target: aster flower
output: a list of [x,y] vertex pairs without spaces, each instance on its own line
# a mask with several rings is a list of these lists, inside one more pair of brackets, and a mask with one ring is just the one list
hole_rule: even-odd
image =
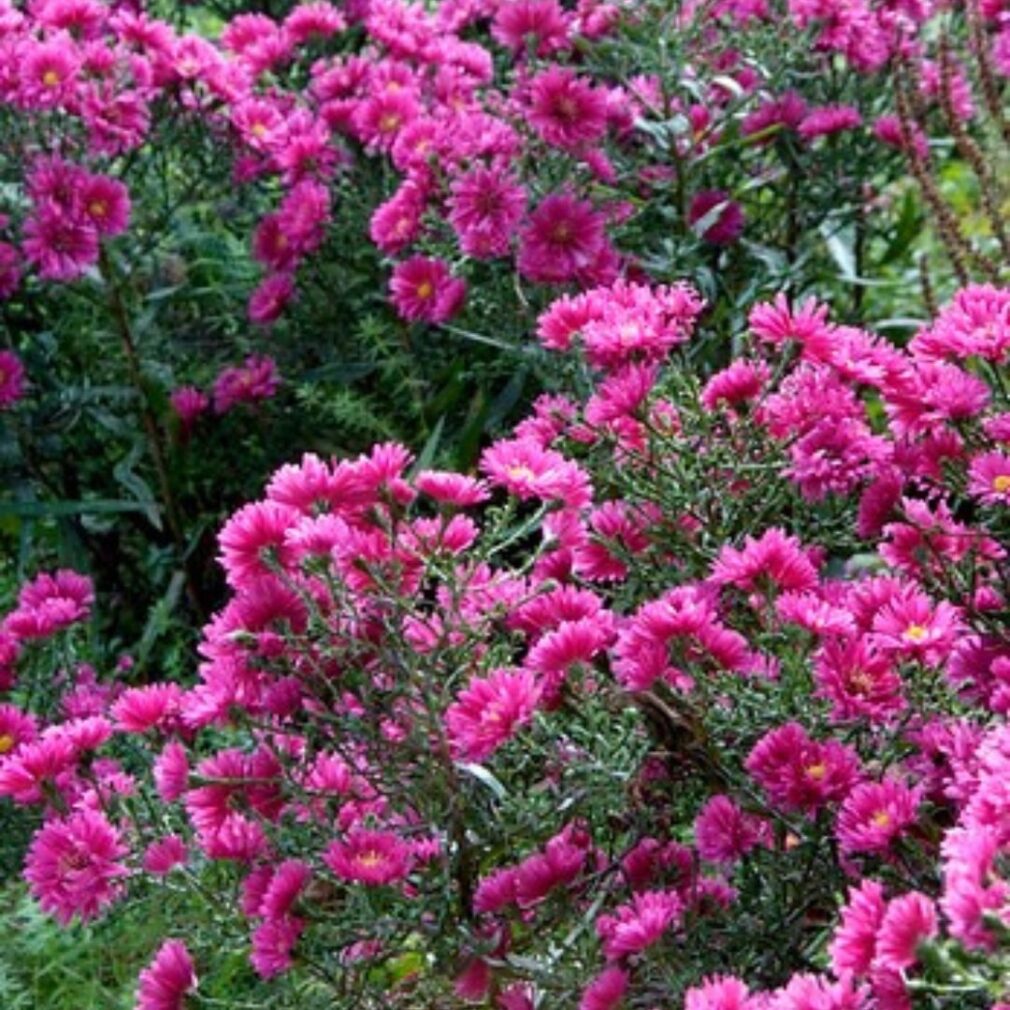
[[187,995],[197,989],[197,980],[192,959],[184,943],[170,938],[162,944],[150,965],[140,973],[136,1004],[133,1010],[183,1010]]
[[119,180],[100,175],[90,175],[86,180],[78,196],[80,206],[85,216],[92,224],[101,236],[115,236],[125,231],[128,225],[131,205],[126,186]]
[[761,1010],[761,1001],[759,997],[752,997],[747,986],[738,979],[730,976],[713,976],[704,980],[700,986],[690,987],[685,993],[684,1010]]
[[630,903],[619,907],[611,914],[599,916],[596,921],[596,932],[603,942],[605,954],[610,960],[641,952],[657,942],[668,929],[679,922],[683,909],[683,902],[674,891],[645,891],[635,895]]
[[628,988],[630,979],[628,973],[616,966],[609,966],[593,979],[582,993],[578,1010],[614,1010],[622,1000]]
[[771,840],[769,825],[760,818],[744,813],[727,795],[716,795],[709,800],[698,814],[694,826],[695,843],[701,858],[714,863],[733,864],[759,844],[769,844]]
[[342,880],[374,886],[388,885],[404,879],[410,871],[412,862],[410,849],[397,834],[387,831],[356,829],[343,840],[332,843],[323,855],[323,861]]
[[809,590],[817,585],[817,572],[809,556],[797,539],[778,528],[769,528],[760,538],[747,537],[743,548],[739,550],[728,545],[722,548],[712,571],[712,581],[720,585],[732,585],[747,591],[756,591],[767,585],[780,590]]
[[182,386],[173,390],[169,398],[170,404],[180,424],[180,429],[183,437],[187,437],[195,424],[198,417],[208,409],[210,405],[209,397],[203,392],[194,386]]
[[917,949],[922,942],[936,936],[938,932],[937,910],[932,899],[918,892],[911,892],[895,898],[889,902],[881,920],[876,939],[875,963],[892,971],[906,970],[918,962]]
[[466,293],[466,284],[462,279],[452,277],[448,265],[442,260],[418,255],[396,265],[390,280],[390,298],[400,317],[408,321],[423,321],[431,323],[444,323],[457,313],[461,307]]
[[688,208],[687,222],[690,227],[700,234],[703,240],[713,245],[729,245],[738,239],[743,231],[745,221],[743,211],[739,203],[731,199],[730,194],[722,190],[703,190],[694,195]]
[[8,409],[24,396],[25,380],[25,372],[23,364],[17,354],[9,350],[2,350],[0,354],[0,410]]
[[66,209],[50,200],[37,205],[25,222],[22,250],[27,261],[38,268],[40,277],[47,280],[68,281],[78,278],[99,260],[99,233],[93,223],[73,217]]
[[44,910],[53,914],[65,926],[76,916],[82,921],[97,918],[105,908],[119,898],[122,892],[122,880],[128,872],[121,859],[127,854],[118,832],[102,813],[84,809],[64,819],[48,821],[34,836],[26,858],[24,875],[34,896]]
[[849,888],[847,904],[842,908],[840,919],[829,948],[832,970],[839,977],[849,973],[859,977],[868,973],[875,957],[877,934],[885,912],[885,903],[882,884],[868,879],[861,882],[859,886]]
[[1002,505],[1010,504],[1010,455],[1000,452],[989,452],[975,456],[970,463],[968,473],[968,492],[987,504]]
[[570,68],[553,66],[533,78],[529,86],[529,122],[547,144],[570,151],[599,140],[607,129],[607,104],[602,94],[585,80],[577,76]]
[[556,193],[545,197],[532,213],[527,224],[521,233],[518,260],[519,272],[529,280],[547,283],[561,283],[574,279],[580,272],[588,270],[601,253],[605,244],[603,219],[587,201],[582,201],[567,193]]
[[526,191],[510,174],[478,165],[455,179],[450,188],[448,220],[456,232],[462,251],[475,258],[484,259],[504,255],[508,252],[511,240],[526,208]]
[[540,695],[532,674],[527,671],[512,671],[501,669],[493,672],[486,678],[474,678],[445,712],[445,721],[451,747],[456,758],[467,761],[483,761],[514,735],[516,730],[531,719]]
[[834,740],[822,742],[812,740],[798,723],[788,723],[765,734],[752,750],[745,762],[746,769],[762,787],[773,802],[784,809],[812,811],[828,803],[840,800],[850,792],[859,775],[858,757],[852,749]]
[[480,467],[492,484],[503,488],[521,500],[536,498],[546,501],[559,500],[568,508],[581,508],[591,503],[592,493],[588,476],[576,463],[567,459],[557,451],[543,448],[528,438],[495,441],[481,456]]
[[869,782],[856,785],[840,807],[837,824],[837,835],[842,851],[846,853],[881,853],[887,851],[894,840],[916,821],[921,792],[893,779],[887,779],[881,782]]
[[558,0],[506,0],[498,5],[491,31],[494,39],[517,55],[522,54],[529,46],[539,57],[545,57],[568,47],[569,26],[564,12]]
[[853,129],[861,123],[861,117],[859,111],[851,106],[824,106],[809,110],[797,127],[797,131],[802,138],[809,140],[818,137]]

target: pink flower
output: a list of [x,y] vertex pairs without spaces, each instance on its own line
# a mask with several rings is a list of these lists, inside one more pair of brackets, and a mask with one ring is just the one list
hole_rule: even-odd
[[83,214],[92,224],[100,235],[113,236],[120,234],[127,229],[131,207],[127,187],[118,180],[100,175],[90,175],[86,180],[78,197]]
[[888,904],[877,934],[875,962],[887,969],[899,971],[912,967],[918,961],[917,950],[922,942],[937,936],[938,928],[936,907],[932,899],[918,892],[911,892],[892,899]]
[[188,787],[189,773],[189,764],[185,748],[177,741],[169,741],[155,760],[153,767],[153,777],[158,794],[164,802],[171,803],[182,797]]
[[603,220],[588,202],[579,200],[567,193],[555,193],[544,198],[531,215],[528,223],[521,233],[518,265],[521,275],[533,281],[548,283],[562,283],[573,279],[581,272],[589,270],[602,252],[605,244]]
[[879,609],[873,619],[872,629],[876,643],[884,650],[914,657],[927,664],[937,664],[948,656],[963,625],[958,610],[945,600],[935,605],[922,591],[912,585],[900,589]]
[[512,237],[525,211],[527,195],[525,190],[511,175],[478,165],[453,181],[450,188],[448,219],[459,239],[461,249],[468,255],[478,259],[485,259],[505,255],[508,251]]
[[257,325],[266,326],[276,321],[282,314],[287,305],[295,298],[295,281],[289,273],[271,273],[264,278],[250,296],[248,307],[248,319]]
[[277,371],[276,363],[271,357],[264,355],[252,355],[247,358],[242,366],[232,367],[222,370],[215,381],[213,389],[213,403],[215,412],[219,414],[226,413],[239,403],[255,403],[274,397],[280,384],[280,377]]
[[876,938],[885,910],[882,884],[867,878],[857,887],[849,887],[847,904],[842,908],[840,923],[836,928],[829,948],[832,970],[839,978],[848,972],[858,976],[868,974],[876,952]]
[[772,801],[787,810],[812,811],[828,803],[840,800],[849,793],[859,774],[858,758],[852,749],[834,740],[820,742],[810,739],[798,723],[788,723],[765,734],[752,750],[745,763],[746,769],[768,794]]
[[570,68],[553,66],[534,77],[530,84],[528,120],[546,144],[570,151],[599,140],[607,129],[607,104],[602,94],[586,81],[580,78]]
[[847,977],[835,982],[823,976],[808,974],[798,974],[793,977],[786,986],[773,993],[761,1010],[861,1010],[866,1005],[865,994],[854,987],[851,978]]
[[197,989],[197,979],[192,960],[184,942],[170,938],[162,944],[150,965],[140,973],[137,998],[134,1010],[182,1010],[186,995]]
[[26,260],[38,268],[40,277],[50,280],[69,281],[79,277],[99,260],[99,234],[94,225],[71,216],[67,210],[51,201],[44,201],[26,220],[24,226],[24,239],[22,247]]
[[530,720],[541,694],[530,671],[495,670],[486,678],[474,678],[445,712],[445,721],[451,747],[456,758],[467,761],[483,761],[515,734],[516,729]]
[[179,421],[182,432],[188,434],[194,425],[198,417],[208,409],[210,402],[206,394],[194,386],[184,386],[174,389],[170,395],[170,403]]
[[837,821],[837,836],[843,853],[881,853],[886,851],[894,840],[910,825],[915,823],[921,796],[919,791],[893,779],[887,779],[879,783],[869,782],[857,785],[842,804]]
[[87,618],[94,599],[93,585],[89,578],[67,569],[61,569],[54,573],[43,573],[22,587],[18,597],[18,607],[3,621],[3,629],[20,638],[30,639],[47,637],[62,629]]
[[968,474],[968,491],[982,501],[991,504],[1006,505],[1010,504],[1010,455],[1000,452],[989,452],[973,457],[970,463]]
[[533,49],[537,56],[544,57],[568,47],[568,21],[558,0],[509,0],[498,5],[492,28],[492,35],[494,39],[517,55],[521,54],[529,47]]
[[411,850],[396,834],[386,831],[355,829],[345,840],[333,842],[322,856],[327,866],[342,880],[374,886],[386,885],[404,879],[409,872],[412,864]]
[[490,497],[485,485],[474,478],[448,471],[425,470],[420,472],[414,480],[414,485],[417,490],[438,502],[458,507],[466,507],[481,504]]
[[259,924],[253,933],[250,961],[257,974],[264,979],[271,979],[289,970],[292,964],[291,953],[305,927],[304,921],[294,916],[284,916],[279,918],[269,919]]
[[295,528],[302,515],[296,509],[273,501],[250,502],[229,518],[219,534],[218,540],[221,550],[219,560],[231,585],[238,588],[262,576],[272,574],[287,563],[291,555],[291,549],[287,542],[288,531]]
[[614,1010],[622,999],[628,988],[629,978],[628,973],[616,966],[610,966],[602,971],[587,987],[583,992],[580,1001],[578,1010]]
[[596,922],[596,930],[604,945],[604,952],[609,960],[639,953],[658,941],[669,928],[679,922],[683,909],[683,904],[679,896],[673,891],[646,891],[635,894],[631,902],[616,909],[613,914],[599,916]]
[[0,353],[0,409],[8,409],[24,396],[25,379],[25,371],[20,359],[13,351],[3,349]]
[[474,892],[473,904],[474,912],[478,914],[486,914],[496,912],[515,902],[518,876],[516,867],[503,867],[495,870],[480,880]]
[[65,926],[77,915],[82,921],[94,919],[122,893],[121,879],[129,872],[121,860],[126,851],[117,831],[101,812],[84,809],[62,820],[51,820],[35,834],[26,858],[24,875],[34,896],[44,910],[51,913]]
[[433,323],[445,322],[457,313],[461,307],[466,293],[466,283],[461,279],[452,277],[448,265],[442,260],[418,255],[398,264],[394,269],[389,285],[391,301],[402,319],[409,321],[423,321]]
[[831,719],[842,721],[864,718],[874,722],[885,722],[906,707],[902,692],[903,683],[890,656],[874,648],[866,636],[852,639],[828,639],[814,656],[814,672],[818,696],[826,699],[832,704]]
[[806,114],[797,128],[799,135],[805,139],[810,140],[816,137],[853,129],[861,123],[861,117],[859,112],[856,108],[849,106],[825,106],[812,109]]
[[701,858],[714,863],[733,864],[757,845],[770,843],[771,838],[768,824],[758,817],[744,813],[727,795],[715,795],[707,802],[696,818],[694,828],[696,847]]
[[809,590],[817,585],[817,572],[808,554],[797,539],[778,528],[769,528],[760,538],[747,537],[743,549],[736,549],[728,545],[723,547],[713,567],[712,581],[720,585],[733,585],[748,591],[759,591],[766,588],[782,590]]
[[117,723],[118,728],[126,732],[141,733],[153,728],[164,729],[178,714],[182,692],[179,686],[173,683],[156,683],[141,687],[128,689],[121,694],[111,708],[111,713]]
[[748,401],[757,399],[764,389],[771,375],[768,365],[762,361],[749,361],[738,357],[728,367],[713,375],[701,391],[700,402],[707,410],[714,411],[720,406],[735,407]]
[[34,740],[37,735],[37,725],[35,717],[12,704],[6,703],[0,703],[0,758],[13,753],[21,746]]
[[546,501],[560,501],[568,508],[583,508],[592,502],[592,492],[587,474],[574,462],[566,459],[559,452],[543,448],[528,438],[496,441],[481,456],[480,467],[492,484],[502,487],[521,500],[536,498]]
[[144,870],[156,876],[164,876],[174,868],[185,863],[188,857],[186,845],[178,835],[169,835],[150,844],[145,850],[142,863]]
[[752,997],[747,986],[736,978],[729,976],[715,976],[705,979],[701,986],[689,988],[685,993],[684,1010],[761,1010],[761,1001],[756,997]]
[[730,194],[722,190],[704,190],[695,194],[688,209],[687,218],[688,225],[701,234],[703,240],[714,245],[728,245],[737,240],[743,232],[745,220],[741,205],[730,198]]

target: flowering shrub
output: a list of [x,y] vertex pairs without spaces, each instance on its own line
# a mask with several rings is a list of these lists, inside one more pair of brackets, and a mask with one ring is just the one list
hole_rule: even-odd
[[[628,278],[665,282],[688,275],[711,306],[704,326],[721,335],[743,331],[747,305],[780,291],[834,295],[852,321],[913,312],[911,294],[863,283],[869,277],[915,287],[904,265],[922,215],[911,195],[894,206],[898,178],[913,170],[885,88],[898,57],[925,58],[934,24],[952,21],[958,39],[974,21],[924,7],[899,13],[855,3],[844,17],[808,5],[537,2],[306,3],[267,13],[194,11],[167,19],[125,3],[8,0],[0,9],[0,321],[25,378],[3,368],[0,401],[7,408],[25,391],[5,424],[7,509],[31,571],[75,557],[107,593],[119,593],[115,634],[130,642],[143,635],[152,605],[168,603],[185,636],[221,602],[210,531],[299,445],[325,456],[354,454],[375,440],[401,439],[443,465],[470,466],[484,437],[516,417],[564,368],[529,342],[536,317],[558,293]],[[223,378],[269,356],[283,382]],[[696,344],[706,370],[726,364],[721,341]],[[944,77],[922,64],[923,94],[939,101]],[[958,109],[967,110],[975,82],[957,78]],[[220,392],[232,380],[250,395]]]
[[[225,949],[242,944],[261,979],[303,977],[333,1005],[452,1005],[453,1000],[511,1008],[683,1005],[693,1010],[992,1006],[1005,996],[1003,846],[1007,643],[1004,590],[1010,469],[1001,371],[1010,341],[1010,294],[984,285],[965,288],[901,351],[864,330],[831,322],[825,305],[777,300],[755,306],[739,356],[703,384],[685,366],[703,303],[689,286],[656,287],[622,281],[556,300],[538,320],[540,342],[579,361],[588,385],[579,397],[543,396],[526,419],[482,454],[477,475],[414,466],[406,448],[386,443],[351,461],[306,457],[275,472],[262,497],[236,511],[217,538],[230,599],[203,631],[198,684],[82,684],[44,724],[8,705],[0,794],[46,815],[28,851],[24,871],[37,900],[61,920],[88,920],[140,888],[199,889],[216,915],[212,933],[186,921],[155,952],[137,987],[140,1010],[187,1007]],[[4,623],[13,659],[26,638],[57,633],[91,604],[89,587],[66,573],[32,584]]]

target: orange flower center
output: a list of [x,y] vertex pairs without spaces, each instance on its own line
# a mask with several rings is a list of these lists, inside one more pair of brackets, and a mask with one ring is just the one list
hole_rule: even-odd
[[417,297],[421,299],[429,299],[434,293],[434,287],[430,281],[424,280],[417,286],[416,293]]
[[104,218],[108,213],[108,205],[104,200],[96,199],[89,203],[88,208],[89,214],[95,218]]
[[816,781],[820,781],[825,777],[827,770],[826,765],[822,762],[818,762],[807,767],[806,770],[808,777]]
[[1010,491],[1010,474],[1000,474],[993,479],[992,484],[992,489],[996,492],[1002,494]]
[[872,822],[876,827],[885,828],[891,824],[891,816],[886,810],[880,810],[875,813],[872,818]]
[[399,128],[401,121],[401,117],[395,113],[386,113],[380,118],[379,127],[382,132],[394,132]]
[[12,750],[16,742],[14,737],[10,734],[0,734],[0,755],[6,754]]
[[61,83],[61,78],[58,72],[52,68],[43,73],[42,78],[42,83],[49,88],[54,88]]

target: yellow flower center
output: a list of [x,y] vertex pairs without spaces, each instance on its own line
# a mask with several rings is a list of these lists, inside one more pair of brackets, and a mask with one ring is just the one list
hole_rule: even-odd
[[42,82],[46,87],[51,88],[58,86],[61,82],[61,78],[58,72],[52,68],[43,73],[42,78]]
[[375,850],[367,850],[357,856],[357,861],[360,866],[368,869],[372,869],[379,865],[383,862],[383,858],[382,854]]
[[255,122],[250,128],[250,132],[257,137],[262,137],[266,135],[267,131],[267,127],[261,122]]
[[816,781],[820,781],[825,777],[827,770],[826,765],[822,762],[818,762],[807,767],[806,770],[808,777]]
[[880,810],[875,813],[872,818],[872,822],[876,827],[885,828],[891,824],[891,816],[886,810]]
[[905,631],[903,637],[908,641],[915,643],[920,643],[925,640],[928,635],[928,628],[920,624],[911,624]]
[[506,472],[509,478],[515,481],[527,481],[535,479],[536,475],[528,466],[516,464],[507,468]]
[[91,216],[95,218],[104,218],[108,212],[108,204],[103,200],[97,199],[88,204],[88,211]]
[[416,292],[417,297],[423,299],[428,299],[433,295],[434,291],[432,283],[426,280],[421,282],[417,287]]
[[1010,491],[1010,474],[1000,474],[993,479],[992,484],[992,489],[997,493],[1003,494]]
[[398,114],[392,113],[387,113],[380,118],[379,127],[382,132],[395,132],[399,127],[401,122],[401,118]]
[[12,750],[16,742],[15,738],[10,734],[0,734],[0,755],[6,754]]

